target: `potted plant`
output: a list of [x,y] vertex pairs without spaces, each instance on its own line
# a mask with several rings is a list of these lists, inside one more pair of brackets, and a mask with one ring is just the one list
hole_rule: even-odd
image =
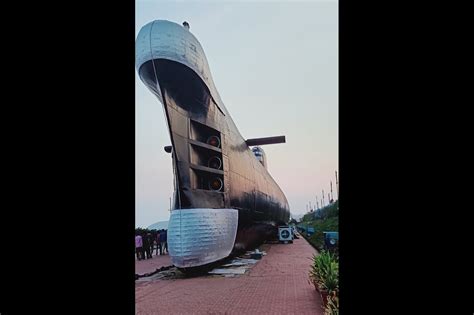
[[319,288],[318,282],[320,279],[319,273],[319,269],[317,265],[317,256],[314,255],[313,258],[313,264],[309,273],[309,277],[311,282],[314,286],[317,291],[319,292],[318,286]]
[[325,308],[328,302],[328,295],[329,295],[338,290],[338,264],[334,256],[330,252],[326,251],[322,251],[320,255],[316,256],[317,255],[313,256],[313,264],[309,274],[309,276],[315,287],[321,296],[323,304],[323,308]]
[[320,288],[320,292],[323,303],[323,307],[327,307],[326,306],[328,302],[328,295],[332,294],[338,290],[338,263],[335,261],[331,261],[329,264],[323,279],[322,279]]
[[322,280],[324,277],[325,268],[324,265],[324,258],[322,254],[318,256],[314,255],[313,258],[313,263],[309,276],[311,281],[315,287],[316,291],[320,292],[319,291],[319,288],[323,286]]

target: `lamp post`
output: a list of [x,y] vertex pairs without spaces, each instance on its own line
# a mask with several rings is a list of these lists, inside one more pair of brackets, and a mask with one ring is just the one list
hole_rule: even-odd
[[332,181],[330,181],[330,186],[331,196],[331,200],[334,200],[333,193],[332,185]]

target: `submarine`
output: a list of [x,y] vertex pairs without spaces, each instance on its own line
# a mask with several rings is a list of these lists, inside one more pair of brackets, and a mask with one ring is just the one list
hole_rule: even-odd
[[171,143],[163,149],[172,156],[174,190],[168,229],[168,247],[171,260],[175,266],[184,270],[211,264],[227,257],[233,252],[251,249],[274,235],[277,226],[287,224],[290,216],[289,204],[282,190],[268,172],[266,156],[260,145],[285,143],[285,136],[248,139],[243,138],[225,106],[214,84],[204,51],[196,37],[192,34],[188,23],[179,24],[165,20],[155,20],[143,26],[136,37],[136,69],[141,81],[158,99],[163,106]]

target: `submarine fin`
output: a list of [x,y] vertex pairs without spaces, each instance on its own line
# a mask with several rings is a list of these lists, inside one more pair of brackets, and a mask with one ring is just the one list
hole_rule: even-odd
[[286,141],[285,136],[276,136],[274,137],[259,138],[247,139],[246,142],[248,146],[266,145],[269,144],[286,143]]

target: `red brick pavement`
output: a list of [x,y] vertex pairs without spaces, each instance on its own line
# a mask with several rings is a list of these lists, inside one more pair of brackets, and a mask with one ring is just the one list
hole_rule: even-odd
[[164,280],[136,283],[135,289],[136,301],[136,314],[311,314],[322,315],[321,299],[312,285],[308,281],[308,273],[310,268],[312,255],[317,252],[303,239],[295,239],[293,244],[273,244],[267,250],[267,255],[244,275],[234,278],[214,277],[201,277],[184,279]]
[[139,260],[135,259],[135,273],[141,275],[152,272],[159,268],[164,266],[168,266],[172,265],[171,260],[169,255],[161,255],[155,256],[153,255],[151,259],[142,260],[138,261]]

